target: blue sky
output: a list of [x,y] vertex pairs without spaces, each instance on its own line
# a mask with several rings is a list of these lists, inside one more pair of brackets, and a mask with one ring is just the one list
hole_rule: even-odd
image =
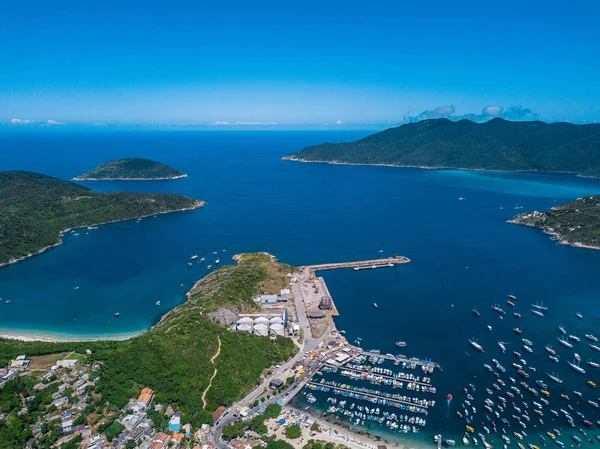
[[3,44],[0,65],[0,123],[18,119],[19,123],[56,121],[66,123],[142,123],[201,124],[249,122],[288,124],[346,124],[399,123],[407,116],[417,117],[423,112],[450,105],[454,108],[437,109],[447,115],[478,114],[487,106],[520,107],[533,111],[526,118],[580,122],[600,121],[600,51],[600,2],[483,1],[471,2],[340,1],[298,2],[105,1],[15,2],[0,0],[0,40]]

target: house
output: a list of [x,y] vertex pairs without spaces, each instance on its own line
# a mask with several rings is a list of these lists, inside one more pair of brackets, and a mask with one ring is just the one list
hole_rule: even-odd
[[325,310],[331,310],[333,305],[331,297],[323,296],[320,301],[319,308]]
[[62,421],[61,425],[62,429],[63,432],[68,433],[66,432],[71,432],[73,424],[73,420],[69,419],[69,420]]
[[212,418],[213,416],[213,421],[216,423],[226,410],[227,409],[223,406],[219,406],[213,413]]
[[142,390],[142,391],[138,399],[137,404],[139,407],[143,408],[147,408],[150,404],[153,398],[154,394],[153,390],[147,387]]
[[276,295],[261,295],[260,298],[260,304],[264,306],[265,305],[276,305],[278,302],[278,296]]
[[64,360],[60,360],[55,363],[59,367],[72,369],[77,367],[79,363],[78,360],[74,359],[68,359]]
[[184,433],[174,432],[173,433],[171,437],[174,442],[177,447],[185,437]]
[[181,413],[179,412],[175,412],[169,421],[169,430],[173,431],[174,432],[178,432],[180,431],[181,423]]
[[282,289],[280,292],[279,296],[278,294],[278,301],[281,302],[287,302],[289,299],[291,295],[291,291],[288,289]]
[[192,436],[191,435],[191,425],[192,424],[188,423],[184,425],[183,424],[182,428],[186,437]]
[[20,355],[18,356],[17,356],[15,360],[20,361],[24,361],[26,359],[26,355]]
[[309,318],[313,318],[314,319],[318,318],[322,318],[325,316],[322,310],[321,310],[314,309],[309,311]]
[[12,360],[10,364],[10,368],[21,370],[27,369],[29,366],[30,362],[31,361],[27,360],[22,359],[24,360]]
[[153,439],[150,445],[150,449],[167,449],[171,438],[166,434],[162,432],[159,432]]
[[58,399],[57,399],[52,402],[52,404],[58,408],[62,407],[68,404],[68,398],[66,397],[62,397]]
[[276,389],[282,386],[285,383],[280,379],[272,379],[269,384],[269,387],[272,389]]

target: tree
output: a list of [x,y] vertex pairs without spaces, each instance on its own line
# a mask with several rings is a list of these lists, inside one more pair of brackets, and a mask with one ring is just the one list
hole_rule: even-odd
[[285,441],[281,440],[271,440],[267,442],[267,446],[266,449],[294,449],[292,445],[289,443]]
[[253,418],[253,419],[249,421],[248,425],[249,429],[259,434],[264,435],[268,433],[268,430],[264,422],[265,419],[263,415],[258,415]]
[[310,430],[313,431],[318,432],[320,431],[320,427],[318,423],[316,422],[315,422],[311,425]]
[[291,425],[286,428],[285,433],[286,437],[290,439],[295,439],[300,438],[302,433],[301,428],[297,425]]

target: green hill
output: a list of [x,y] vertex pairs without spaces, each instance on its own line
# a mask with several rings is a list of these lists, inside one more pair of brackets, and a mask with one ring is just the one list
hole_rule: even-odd
[[561,243],[576,246],[600,249],[600,196],[591,196],[553,207],[549,212],[531,212],[518,215],[510,222],[539,228]]
[[60,243],[62,232],[70,228],[81,227],[163,213],[196,208],[202,206],[203,202],[187,197],[169,194],[123,192],[113,193],[99,193],[70,181],[63,180],[40,174],[22,171],[0,172],[0,266],[28,256]]
[[100,165],[90,172],[77,176],[74,180],[155,180],[176,179],[188,176],[183,173],[162,163],[142,158],[126,158],[118,160],[106,162]]
[[[104,362],[97,391],[111,406],[122,408],[131,397],[137,396],[143,387],[151,387],[156,393],[155,402],[170,404],[181,410],[189,421],[196,427],[203,422],[212,422],[211,414],[220,405],[228,406],[254,388],[264,370],[291,357],[297,349],[289,338],[272,339],[241,332],[233,332],[215,323],[208,315],[223,308],[250,309],[256,307],[251,298],[261,293],[276,293],[290,282],[286,275],[292,267],[277,262],[264,254],[242,255],[239,265],[222,267],[196,283],[188,295],[188,301],[172,310],[155,326],[145,333],[124,341],[110,341],[61,343],[27,342],[0,339],[0,367],[19,354],[38,355],[70,351],[85,354],[87,349],[93,352],[88,358],[90,362]],[[206,395],[207,405],[205,409],[202,398],[216,367],[217,373]],[[217,352],[220,340],[221,350],[213,366],[209,361]]]
[[299,152],[288,155],[284,159],[319,162],[406,166],[419,167],[477,169],[511,171],[537,171],[570,172],[588,176],[600,176],[600,124],[578,125],[567,123],[548,124],[539,121],[513,122],[497,118],[480,124],[465,120],[455,122],[445,119],[435,119],[406,124],[371,135],[355,142],[334,144],[330,143],[304,148]]

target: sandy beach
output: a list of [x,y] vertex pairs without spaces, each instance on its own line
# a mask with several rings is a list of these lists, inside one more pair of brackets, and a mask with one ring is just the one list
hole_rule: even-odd
[[[403,442],[398,441],[393,443],[382,439],[376,440],[366,435],[353,432],[344,426],[331,423],[316,415],[305,410],[300,410],[288,405],[283,409],[293,412],[297,412],[309,416],[312,422],[317,422],[321,428],[321,432],[317,432],[316,435],[311,437],[309,429],[303,428],[302,438],[295,440],[288,440],[295,448],[300,449],[309,439],[318,440],[322,440],[334,443],[343,444],[353,449],[376,449],[378,445],[384,445],[396,447],[404,449],[420,449],[432,447],[424,442],[407,441]],[[275,433],[278,438],[286,439],[284,435],[284,428],[282,427]],[[398,440],[402,436],[398,433]]]
[[114,341],[123,341],[141,334],[146,331],[124,334],[101,336],[81,336],[57,335],[49,333],[41,333],[22,331],[18,332],[0,329],[0,339],[15,340],[26,342],[46,342],[50,343],[71,342],[80,342],[103,341],[111,340]]

